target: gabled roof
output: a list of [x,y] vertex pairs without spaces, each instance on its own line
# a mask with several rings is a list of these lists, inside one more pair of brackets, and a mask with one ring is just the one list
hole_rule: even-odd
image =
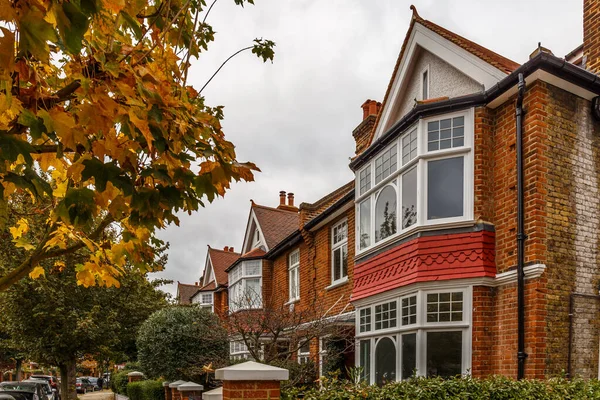
[[233,264],[240,256],[241,254],[230,251],[226,251],[222,250],[214,249],[209,246],[208,249],[208,255],[211,261],[215,278],[217,285],[227,285],[228,277],[226,272],[227,268]]
[[300,207],[303,223],[305,224],[317,217],[324,212],[353,189],[355,182],[353,180],[340,187],[313,203],[301,203]]
[[259,205],[252,203],[252,211],[253,211],[265,240],[268,248],[270,249],[276,246],[277,244],[299,228],[299,216],[298,212],[277,209]]
[[370,136],[369,145],[372,143],[379,125],[382,115],[390,99],[391,91],[403,59],[406,53],[411,35],[415,25],[417,23],[432,31],[440,36],[506,74],[510,74],[521,65],[459,35],[448,30],[430,21],[423,19],[418,13],[415,6],[411,4],[412,18],[399,55],[396,63],[378,115]]
[[200,288],[199,286],[192,284],[184,284],[177,281],[177,298],[179,304],[191,304],[191,298],[197,293]]
[[259,248],[256,248],[244,254],[239,258],[242,259],[250,259],[259,258],[265,255],[266,253],[263,249]]

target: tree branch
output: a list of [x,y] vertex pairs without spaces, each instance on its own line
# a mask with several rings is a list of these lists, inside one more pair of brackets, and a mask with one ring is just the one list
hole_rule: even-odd
[[238,54],[242,52],[253,48],[253,46],[250,46],[239,50],[226,59],[216,71],[204,85],[199,91],[200,94],[204,89],[218,73],[224,66],[227,62]]

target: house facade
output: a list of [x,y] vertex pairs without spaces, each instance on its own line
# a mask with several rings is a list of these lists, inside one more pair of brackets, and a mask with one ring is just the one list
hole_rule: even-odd
[[523,90],[523,152],[525,240],[524,295],[525,377],[542,378],[566,372],[573,376],[598,377],[599,310],[598,289],[598,235],[600,231],[598,188],[600,129],[598,105],[600,90],[600,1],[584,1],[584,45],[564,59],[539,46],[522,66],[420,17],[414,7],[410,26],[382,104],[371,101],[365,102],[365,128],[355,133],[358,153],[349,165],[355,173],[356,250],[352,301],[356,309],[357,366],[362,367],[364,380],[376,384],[413,376],[449,376],[469,373],[477,377],[493,374],[517,376],[517,164],[516,122],[519,76],[527,83]]

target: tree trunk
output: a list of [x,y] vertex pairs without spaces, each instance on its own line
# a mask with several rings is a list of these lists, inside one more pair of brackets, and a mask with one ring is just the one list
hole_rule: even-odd
[[17,359],[16,362],[16,379],[17,381],[21,381],[22,379],[22,361],[21,359]]
[[76,382],[76,361],[73,360],[59,365],[60,372],[61,378],[61,400],[77,400],[77,396],[75,384]]

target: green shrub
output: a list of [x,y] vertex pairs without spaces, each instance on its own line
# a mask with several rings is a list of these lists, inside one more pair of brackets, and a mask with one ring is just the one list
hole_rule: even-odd
[[127,393],[127,389],[128,379],[127,375],[128,371],[121,371],[116,373],[111,376],[111,380],[110,382],[112,391],[119,394],[126,395]]
[[143,400],[165,400],[164,389],[162,383],[164,381],[156,380],[147,380],[141,382],[142,384],[143,396]]
[[144,400],[143,383],[143,381],[139,381],[135,382],[132,382],[128,383],[126,389],[127,393],[127,397],[131,400]]
[[600,382],[596,380],[585,381],[581,379],[567,380],[563,378],[555,378],[547,380],[527,380],[517,381],[504,377],[492,377],[484,379],[477,379],[469,377],[458,377],[450,379],[430,378],[415,378],[400,382],[396,382],[380,387],[346,381],[339,381],[335,379],[322,379],[322,389],[315,388],[306,390],[295,388],[284,389],[282,393],[282,400],[295,400],[301,396],[307,400],[353,400],[357,399],[374,400],[386,399],[403,400],[430,400],[434,399],[457,400],[562,400],[566,399],[581,400],[600,399]]
[[164,389],[162,385],[162,381],[154,380],[145,380],[143,381],[131,382],[126,385],[126,393],[127,397],[131,400],[165,400]]

